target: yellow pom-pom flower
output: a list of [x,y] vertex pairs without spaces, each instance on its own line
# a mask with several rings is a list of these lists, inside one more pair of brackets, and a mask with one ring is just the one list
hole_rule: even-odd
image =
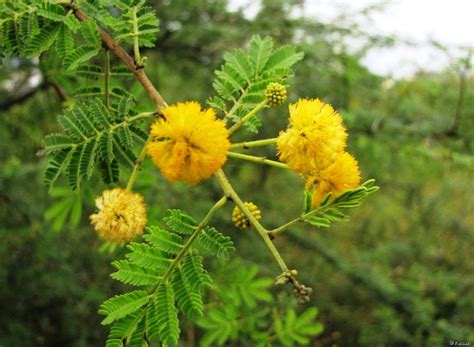
[[277,145],[280,159],[288,164],[291,169],[305,175],[310,175],[321,170],[331,164],[335,159],[339,153],[343,152],[346,145],[347,135],[342,119],[332,106],[322,102],[318,99],[300,99],[299,101],[289,106],[290,118],[290,127],[285,131],[280,133],[277,141]]
[[[232,214],[232,220],[234,224],[237,228],[243,229],[247,229],[250,228],[251,224],[249,220],[240,209],[236,206],[233,211]],[[250,202],[244,202],[245,207],[248,209],[255,218],[255,219],[260,220],[261,218],[261,213],[257,206],[254,204]]]
[[170,106],[162,111],[163,118],[156,121],[151,128],[153,139],[147,146],[147,151],[166,179],[173,181],[177,180],[195,184],[207,178],[217,171],[226,162],[227,154],[230,144],[228,137],[228,132],[223,121],[216,119],[216,115],[213,109],[202,110],[200,104],[196,102],[185,102]]
[[267,103],[271,106],[278,106],[282,104],[283,104],[287,97],[287,92],[285,86],[284,86],[279,83],[275,83],[271,82],[273,83],[269,83],[264,93],[265,98],[267,99]]
[[139,235],[143,234],[144,229],[147,222],[146,211],[143,197],[139,194],[130,192],[121,188],[117,188],[104,191],[101,196],[96,199],[96,205],[99,211],[97,213],[90,216],[91,222],[97,232],[105,239],[117,243],[122,243],[130,241]]
[[332,198],[337,196],[350,189],[358,187],[360,183],[360,172],[358,164],[355,158],[347,152],[340,153],[335,161],[326,168],[322,170],[315,176],[309,178],[308,183],[310,185],[316,183],[316,186],[313,192],[313,198],[312,202],[314,207],[319,206],[323,198],[330,192],[332,192]]

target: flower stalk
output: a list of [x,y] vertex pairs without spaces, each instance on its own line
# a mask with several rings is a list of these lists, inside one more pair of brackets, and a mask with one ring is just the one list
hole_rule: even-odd
[[263,146],[276,144],[277,142],[277,138],[270,138],[268,139],[260,140],[244,142],[232,144],[230,148],[232,149],[239,148],[248,149],[254,147],[258,147]]
[[249,112],[236,123],[232,126],[229,129],[229,136],[231,135],[236,131],[243,125],[251,118],[262,109],[267,106],[267,101],[266,99],[260,103],[253,109]]
[[222,169],[221,169],[214,174],[225,195],[231,199],[239,208],[244,214],[259,234],[275,259],[280,268],[283,272],[289,271],[289,269],[273,243],[270,238],[266,229],[262,226],[240,198],[239,196],[233,188]]
[[230,157],[249,161],[272,166],[284,169],[288,169],[288,165],[287,164],[272,160],[267,159],[264,157],[260,157],[249,155],[233,152],[228,151],[226,156]]
[[213,216],[219,209],[225,205],[228,200],[228,196],[224,196],[220,199],[213,205],[204,218],[196,228],[191,235],[184,246],[177,255],[172,264],[168,268],[157,287],[157,290],[161,283],[165,283],[169,279],[175,268],[190,249],[201,233],[204,228],[206,227]]

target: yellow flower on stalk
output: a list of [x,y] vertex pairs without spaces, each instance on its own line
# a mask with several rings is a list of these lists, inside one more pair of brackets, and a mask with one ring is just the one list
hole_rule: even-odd
[[116,188],[111,190],[105,190],[100,197],[96,198],[96,205],[99,210],[97,213],[90,216],[91,222],[97,232],[105,239],[117,243],[122,243],[130,241],[139,235],[143,234],[144,229],[147,222],[146,211],[143,197],[139,194],[130,192],[121,188]]
[[311,185],[316,184],[313,194],[312,202],[314,207],[319,206],[323,198],[330,192],[332,192],[332,197],[335,197],[350,189],[358,187],[360,183],[360,172],[357,160],[353,156],[346,152],[339,154],[335,161],[326,168],[322,170],[314,176],[309,178],[307,185]]
[[147,151],[166,179],[173,181],[177,180],[195,184],[207,178],[217,171],[226,162],[227,154],[230,144],[228,137],[228,132],[223,121],[216,119],[216,115],[213,109],[203,110],[198,102],[185,102],[170,106],[162,111],[163,118],[156,121],[151,128],[153,139],[147,146]]
[[339,153],[343,152],[346,145],[347,135],[342,119],[332,106],[322,102],[318,99],[301,99],[289,106],[290,118],[290,125],[288,129],[280,133],[277,141],[277,145],[280,159],[288,164],[291,169],[305,175],[310,175],[315,172],[319,171],[332,163]]

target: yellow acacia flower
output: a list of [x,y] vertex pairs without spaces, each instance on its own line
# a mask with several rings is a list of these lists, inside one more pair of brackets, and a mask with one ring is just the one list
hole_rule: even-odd
[[226,162],[227,154],[230,144],[228,137],[228,132],[223,121],[217,119],[213,109],[202,110],[200,104],[196,102],[185,102],[170,106],[163,110],[163,118],[156,121],[151,128],[153,139],[147,146],[148,153],[166,178],[172,181],[177,180],[195,184],[202,180],[207,178],[217,171]]
[[315,207],[319,206],[323,198],[330,192],[332,192],[332,197],[335,197],[350,189],[358,187],[360,183],[360,172],[357,160],[353,156],[346,152],[339,154],[334,162],[326,168],[322,170],[315,176],[309,178],[308,183],[310,185],[316,183],[316,186],[313,192],[313,206]]
[[280,159],[288,164],[291,169],[305,175],[309,175],[326,167],[333,162],[339,153],[343,151],[346,145],[347,135],[342,119],[332,106],[324,103],[317,99],[301,99],[289,106],[290,118],[290,127],[285,131],[280,133],[277,141],[277,145]]
[[130,192],[121,188],[116,188],[111,190],[105,190],[100,197],[96,198],[96,205],[99,210],[97,213],[90,216],[91,222],[97,232],[105,239],[117,243],[121,243],[130,241],[139,235],[143,234],[144,229],[147,222],[146,211],[143,197],[139,194]]

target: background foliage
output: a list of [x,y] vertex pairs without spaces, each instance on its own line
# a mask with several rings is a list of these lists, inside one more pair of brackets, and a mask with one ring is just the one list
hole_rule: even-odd
[[[293,43],[305,52],[305,59],[297,65],[290,92],[290,102],[301,96],[318,97],[333,104],[343,114],[350,133],[350,150],[359,159],[364,178],[374,177],[383,190],[364,202],[364,207],[353,212],[350,224],[337,223],[329,229],[316,230],[302,225],[275,240],[291,267],[299,269],[302,281],[315,289],[310,305],[319,308],[318,320],[324,325],[324,333],[304,345],[439,345],[450,339],[473,339],[473,271],[474,189],[472,183],[474,171],[474,99],[472,71],[463,76],[451,68],[434,74],[420,71],[414,78],[399,80],[375,75],[360,63],[367,49],[392,43],[394,39],[367,35],[355,23],[344,21],[327,24],[289,16],[299,1],[263,1],[261,11],[251,20],[239,13],[228,13],[226,2],[206,0],[190,1],[148,1],[157,12],[160,22],[156,49],[142,51],[148,57],[147,72],[169,102],[194,99],[204,102],[212,93],[213,71],[220,67],[224,50],[246,46],[253,33],[273,36],[278,44]],[[93,211],[93,196],[105,186],[92,180],[81,194],[56,188],[49,195],[41,180],[46,161],[36,155],[44,135],[59,131],[55,118],[78,87],[90,86],[90,80],[78,79],[73,72],[66,78],[57,78],[58,65],[42,58],[3,60],[0,77],[0,162],[1,237],[0,257],[0,344],[7,346],[94,346],[103,344],[107,331],[101,326],[97,308],[106,298],[124,290],[124,286],[110,278],[112,260],[123,258],[126,249],[118,249],[111,253],[98,251],[106,248],[92,231],[86,217]],[[216,279],[217,292],[205,309],[212,314],[187,327],[183,339],[187,346],[198,340],[211,345],[226,332],[234,345],[245,345],[260,338],[263,332],[273,331],[276,336],[294,309],[315,316],[312,308],[294,306],[289,295],[268,286],[275,269],[267,267],[268,255],[254,233],[235,230],[230,221],[230,206],[215,218],[216,227],[234,240],[236,263],[208,264],[222,275]],[[239,165],[230,159],[227,168],[237,180],[236,185],[247,201],[253,201],[261,208],[264,221],[278,225],[297,215],[301,207],[301,196],[295,195],[295,190],[302,190],[303,182],[294,174],[251,164]],[[148,161],[136,185],[151,207],[150,222],[155,223],[166,215],[166,209],[180,207],[195,216],[203,216],[211,202],[219,197],[219,189],[210,180],[199,186],[167,183]],[[265,112],[268,121],[261,131],[262,138],[273,136],[288,123],[285,108]],[[241,275],[243,282],[257,283],[253,293],[241,293],[224,274],[244,266],[253,269]],[[126,80],[112,85],[133,91],[142,110],[153,108],[137,84]],[[367,43],[361,51],[350,51],[344,43],[353,36]],[[223,315],[245,323],[227,328],[221,324]],[[212,336],[206,326],[224,329],[219,336]],[[94,45],[95,38],[85,34],[84,46]],[[461,76],[464,80],[463,100],[459,101]],[[273,312],[263,309],[270,300],[275,303]],[[258,272],[260,280],[251,281],[252,272]],[[234,302],[223,310],[221,300]],[[262,155],[271,155],[270,149],[260,149]],[[275,336],[275,344],[284,344]]]

